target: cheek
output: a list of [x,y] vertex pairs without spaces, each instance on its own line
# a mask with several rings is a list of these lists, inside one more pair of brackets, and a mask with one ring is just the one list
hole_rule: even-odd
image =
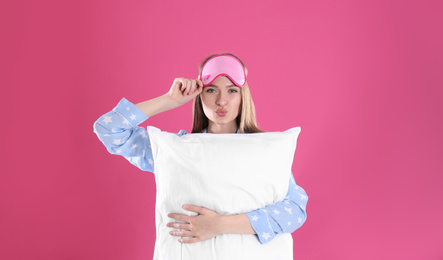
[[203,112],[205,115],[205,116],[209,118],[208,115],[210,116],[210,113],[208,113],[211,109],[210,110],[210,106],[208,106],[208,100],[203,98],[203,96],[201,100],[202,102],[202,108]]
[[241,96],[239,96],[235,101],[236,106],[239,110],[240,109],[241,103]]
[[210,104],[211,100],[211,95],[207,94],[209,93],[204,93],[204,91],[201,95],[201,100],[203,105],[208,106],[206,105]]
[[207,97],[206,98],[202,96],[201,100],[202,102],[202,106],[204,110],[208,109],[209,107],[210,102],[209,101]]

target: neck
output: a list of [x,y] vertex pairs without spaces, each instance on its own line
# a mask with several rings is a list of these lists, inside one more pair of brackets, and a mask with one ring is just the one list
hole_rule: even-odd
[[209,133],[237,133],[238,128],[237,124],[234,119],[233,122],[229,124],[224,125],[220,125],[213,123],[210,120],[207,131]]

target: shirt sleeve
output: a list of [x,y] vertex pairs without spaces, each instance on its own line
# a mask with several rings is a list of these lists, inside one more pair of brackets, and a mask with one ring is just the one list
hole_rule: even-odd
[[291,172],[291,174],[287,195],[282,201],[269,205],[263,208],[252,211],[246,213],[254,230],[256,231],[259,241],[263,244],[269,242],[277,235],[281,233],[291,233],[302,226],[306,220],[307,216],[306,212],[306,208],[308,197],[304,189],[297,185]]
[[109,112],[101,116],[93,125],[94,132],[110,153],[113,154],[122,156],[127,159],[130,163],[144,171],[154,172],[154,164],[150,141],[147,130],[144,127],[137,126],[149,118],[138,108],[132,103],[123,97],[119,102],[116,107]]

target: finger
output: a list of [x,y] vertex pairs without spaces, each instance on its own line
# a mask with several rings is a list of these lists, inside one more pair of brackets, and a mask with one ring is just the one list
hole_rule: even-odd
[[185,80],[182,78],[178,78],[177,80],[179,83],[180,88],[179,88],[182,93],[184,91],[186,87]]
[[200,79],[196,79],[197,82],[200,87],[203,88],[204,84],[203,83]]
[[168,223],[167,226],[173,228],[181,229],[185,231],[190,231],[191,229],[191,225],[189,223],[185,223],[171,222],[173,223]]
[[205,212],[206,208],[193,205],[189,204],[186,204],[182,207],[186,210],[196,212],[200,214],[206,213]]
[[191,97],[194,98],[203,91],[200,90],[202,89],[198,89],[198,88],[194,90],[195,91],[191,93]]
[[193,232],[191,231],[170,231],[170,234],[173,236],[190,237],[193,237]]
[[204,86],[203,82],[199,79],[197,79],[198,87],[197,89],[199,94],[200,93],[203,91]]
[[190,217],[190,216],[182,214],[174,213],[170,213],[169,215],[168,213],[168,217],[176,219],[182,221],[189,223]]
[[191,84],[189,80],[186,81],[186,86],[185,95],[189,95],[190,87],[191,89]]
[[192,238],[182,239],[184,238],[179,239],[179,242],[184,243],[193,243],[201,241],[197,238],[193,237]]
[[200,86],[198,85],[197,84],[195,89],[191,94],[193,98],[197,96],[198,94],[202,93],[203,88]]
[[191,86],[190,93],[194,94],[192,93],[194,93],[196,88],[197,88],[197,85],[196,80],[191,80]]
[[184,87],[184,85],[183,80],[179,78],[180,79],[177,79],[178,84],[180,92],[181,91],[183,91]]

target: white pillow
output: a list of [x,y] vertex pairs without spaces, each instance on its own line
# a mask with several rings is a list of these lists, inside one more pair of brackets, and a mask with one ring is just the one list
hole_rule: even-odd
[[149,133],[154,160],[154,171],[157,188],[156,209],[156,231],[157,235],[153,259],[170,260],[188,259],[193,260],[204,260],[215,259],[219,260],[252,259],[293,259],[293,243],[291,233],[281,234],[266,244],[261,244],[256,235],[246,234],[224,234],[201,242],[186,244],[178,242],[179,237],[170,235],[169,231],[176,230],[165,225],[170,222],[181,222],[166,216],[170,213],[179,213],[196,216],[196,213],[185,210],[181,207],[185,204],[201,206],[214,210],[222,215],[243,213],[261,208],[284,199],[287,192],[296,143],[301,127],[296,127],[283,132],[274,132],[247,134],[188,134],[180,136],[148,125],[147,129]]

